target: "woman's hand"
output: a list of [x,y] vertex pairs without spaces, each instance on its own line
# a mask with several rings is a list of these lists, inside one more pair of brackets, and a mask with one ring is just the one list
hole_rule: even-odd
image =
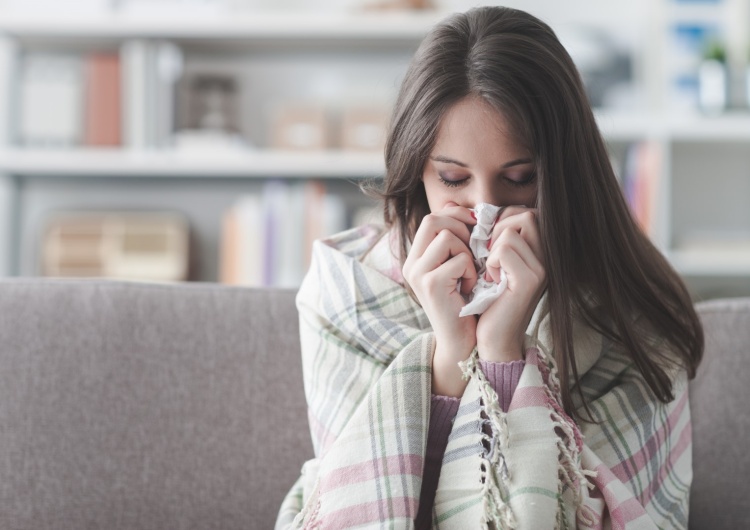
[[423,218],[403,267],[403,276],[413,290],[432,326],[436,340],[436,349],[433,360],[433,394],[460,396],[465,388],[457,363],[467,358],[476,344],[476,330],[477,320],[475,316],[459,317],[459,312],[465,303],[462,294],[468,294],[476,283],[477,274],[469,245],[470,231],[469,225],[475,225],[476,221],[469,210],[450,202],[442,211],[427,215]]
[[546,276],[539,232],[536,217],[536,210],[523,207],[506,207],[501,213],[493,228],[490,244],[490,253],[486,261],[487,271],[485,279],[500,282],[500,268],[506,273],[508,281],[507,288],[499,298],[481,315],[477,324],[477,346],[480,358],[491,361],[510,361],[522,359],[524,336],[532,315],[546,286]]

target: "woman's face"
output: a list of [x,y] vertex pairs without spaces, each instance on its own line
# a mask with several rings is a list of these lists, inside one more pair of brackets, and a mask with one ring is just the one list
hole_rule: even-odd
[[437,212],[449,203],[454,203],[467,208],[473,208],[480,203],[488,203],[498,206],[516,205],[530,207],[536,206],[537,182],[534,164],[530,153],[518,143],[503,116],[483,100],[476,97],[467,97],[452,106],[443,117],[440,124],[436,143],[424,167],[422,178],[431,212]]

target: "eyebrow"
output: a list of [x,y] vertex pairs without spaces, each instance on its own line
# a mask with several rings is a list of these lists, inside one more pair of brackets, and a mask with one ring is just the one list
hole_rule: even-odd
[[[429,158],[434,161],[453,164],[466,168],[470,167],[464,163],[447,157],[441,156],[436,156],[434,157],[430,156]],[[532,160],[528,158],[518,159],[512,160],[508,162],[501,166],[501,169],[505,169],[511,167],[532,162]]]

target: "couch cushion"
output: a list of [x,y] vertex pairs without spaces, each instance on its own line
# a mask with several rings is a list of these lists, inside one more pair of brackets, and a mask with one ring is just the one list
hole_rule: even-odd
[[690,528],[715,530],[747,528],[750,520],[750,457],[747,441],[750,436],[750,336],[750,298],[699,303],[697,308],[704,325],[706,344],[704,358],[695,380],[691,382],[690,393],[693,435],[693,465],[694,475],[689,516]]
[[0,282],[0,529],[102,528],[115,529],[228,529],[271,528],[284,494],[298,477],[303,461],[312,456],[300,364],[298,323],[293,291],[276,291],[205,284],[154,284],[93,280],[13,279]]

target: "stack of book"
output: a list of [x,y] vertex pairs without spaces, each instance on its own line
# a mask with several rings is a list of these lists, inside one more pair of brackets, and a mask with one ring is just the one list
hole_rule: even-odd
[[655,224],[655,208],[658,203],[657,197],[659,186],[659,177],[662,167],[662,153],[659,145],[655,142],[643,141],[634,143],[628,148],[625,165],[621,180],[625,196],[635,219],[646,234],[650,236],[654,236]]
[[[327,192],[324,182],[311,180],[304,182],[268,181],[260,193],[243,196],[224,214],[222,231],[220,281],[224,284],[275,287],[298,287],[309,266],[313,241],[343,230],[350,225],[345,201],[341,196]],[[374,219],[376,215],[367,215],[373,207],[367,207],[352,214],[353,223],[365,219]]]

